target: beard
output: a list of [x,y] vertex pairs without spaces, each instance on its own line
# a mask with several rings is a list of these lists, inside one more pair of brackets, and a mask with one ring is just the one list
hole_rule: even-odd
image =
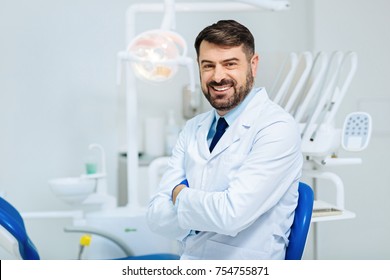
[[[214,81],[209,82],[206,88],[202,87],[202,90],[204,95],[211,105],[214,108],[219,111],[229,111],[239,105],[244,99],[248,95],[252,88],[254,83],[254,78],[250,67],[246,76],[246,81],[244,85],[237,87],[237,81],[230,79],[224,79],[217,83]],[[212,97],[209,91],[209,87],[218,86],[223,86],[228,85],[232,86],[234,90],[234,94],[228,98],[222,97]]]

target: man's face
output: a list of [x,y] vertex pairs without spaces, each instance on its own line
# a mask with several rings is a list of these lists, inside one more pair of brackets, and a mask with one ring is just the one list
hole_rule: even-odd
[[252,89],[257,68],[258,60],[258,54],[254,55],[249,62],[241,46],[235,47],[224,47],[213,44],[203,40],[200,46],[198,59],[201,83],[202,90],[205,96],[210,103],[217,111],[221,116],[237,106]]

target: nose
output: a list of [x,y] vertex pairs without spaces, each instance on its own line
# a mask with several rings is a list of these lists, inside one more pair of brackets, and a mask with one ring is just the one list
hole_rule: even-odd
[[216,65],[214,69],[213,78],[213,79],[216,83],[220,83],[225,77],[226,79],[226,73],[224,68],[220,65]]

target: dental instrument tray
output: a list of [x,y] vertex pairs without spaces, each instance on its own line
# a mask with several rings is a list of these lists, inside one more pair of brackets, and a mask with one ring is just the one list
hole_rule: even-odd
[[340,209],[339,209],[332,205],[325,202],[316,200],[314,203],[312,216],[313,218],[318,217],[329,216],[338,215],[342,215],[343,213],[344,212]]

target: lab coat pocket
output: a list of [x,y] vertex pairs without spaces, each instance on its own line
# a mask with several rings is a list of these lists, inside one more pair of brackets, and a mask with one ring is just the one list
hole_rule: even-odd
[[206,241],[201,258],[207,260],[250,260],[267,259],[269,256],[268,252],[256,251],[248,248],[236,247],[229,244],[221,243],[217,241],[211,240],[210,239]]

